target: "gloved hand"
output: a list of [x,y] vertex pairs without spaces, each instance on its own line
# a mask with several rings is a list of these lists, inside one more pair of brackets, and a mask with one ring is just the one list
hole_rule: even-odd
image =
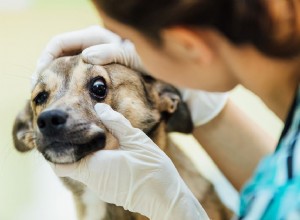
[[103,65],[110,63],[120,63],[137,70],[141,70],[141,62],[135,51],[134,45],[128,40],[124,40],[114,33],[106,29],[99,26],[93,26],[80,30],[61,34],[53,38],[47,45],[37,62],[36,73],[40,73],[44,69],[56,58],[67,55],[73,55],[82,52],[83,58],[87,63]]
[[179,220],[186,219],[191,220],[208,219],[207,215],[197,200],[182,180],[173,164],[166,154],[161,150],[139,129],[132,127],[129,121],[120,114],[114,111],[107,104],[96,104],[95,109],[104,125],[112,132],[119,141],[120,147],[118,150],[103,150],[95,153],[82,159],[77,163],[66,165],[53,165],[53,168],[57,175],[65,177],[66,176],[81,182],[86,185],[98,195],[101,200],[121,206],[128,210],[140,213],[154,220]]

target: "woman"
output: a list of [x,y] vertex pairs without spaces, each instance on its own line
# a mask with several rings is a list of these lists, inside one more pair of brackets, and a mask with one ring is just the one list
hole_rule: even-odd
[[[117,33],[125,39],[129,39],[133,42],[145,69],[154,76],[178,86],[217,92],[229,91],[237,85],[241,84],[259,96],[278,117],[287,122],[275,152],[262,160],[250,180],[241,192],[240,219],[300,219],[300,162],[299,125],[300,111],[299,102],[300,28],[300,6],[297,0],[273,1],[253,0],[249,1],[183,0],[154,0],[150,1],[142,0],[119,1],[115,0],[94,0],[106,27]],[[71,177],[84,183],[97,193],[103,200],[143,214],[152,219],[204,219],[208,217],[182,181],[172,163],[140,130],[132,128],[126,119],[103,104],[97,104],[95,108],[100,118],[120,141],[120,151],[102,151],[71,165],[55,165],[54,169],[58,175]],[[194,136],[204,145],[206,150],[237,189],[242,187],[261,158],[271,151],[274,142],[242,116],[229,100],[224,107],[224,96],[211,98],[209,94],[183,91],[192,113],[195,126]],[[135,52],[133,45],[128,41],[124,41],[106,30],[92,28],[86,30],[56,37],[47,47],[38,65],[39,71],[54,57],[82,50],[89,46],[101,43],[106,43],[86,49],[83,53],[83,59],[93,64],[119,62],[137,69],[141,69],[141,63]],[[204,116],[200,114],[201,105],[211,107]]]

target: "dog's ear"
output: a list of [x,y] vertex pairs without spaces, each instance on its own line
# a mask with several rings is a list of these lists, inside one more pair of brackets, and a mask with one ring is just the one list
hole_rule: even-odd
[[193,125],[191,117],[190,112],[187,106],[183,101],[180,93],[177,89],[170,85],[166,84],[161,84],[159,87],[159,92],[160,100],[159,102],[160,110],[165,117],[166,118],[167,126],[167,130],[168,132],[172,132],[191,133],[193,130]]
[[24,152],[28,151],[34,148],[35,147],[34,140],[35,137],[32,124],[33,122],[33,115],[32,108],[30,104],[30,101],[28,101],[24,109],[20,112],[15,120],[13,128],[13,139],[15,148],[19,151]]

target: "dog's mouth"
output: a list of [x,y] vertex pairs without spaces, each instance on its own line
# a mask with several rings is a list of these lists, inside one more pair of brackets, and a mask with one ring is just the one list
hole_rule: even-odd
[[73,163],[79,160],[88,155],[104,148],[106,143],[106,134],[101,132],[94,135],[86,140],[74,141],[70,140],[57,140],[49,142],[41,148],[38,147],[39,150],[47,160],[53,163],[62,164]]

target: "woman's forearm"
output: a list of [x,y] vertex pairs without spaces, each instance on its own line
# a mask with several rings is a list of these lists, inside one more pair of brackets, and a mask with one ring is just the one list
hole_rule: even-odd
[[237,190],[240,190],[243,185],[247,181],[254,171],[258,163],[263,156],[272,152],[276,145],[276,140],[259,126],[255,123],[230,100],[228,102],[222,111],[218,116],[208,123],[199,127],[195,128],[194,133],[195,137],[200,143],[216,164]]

